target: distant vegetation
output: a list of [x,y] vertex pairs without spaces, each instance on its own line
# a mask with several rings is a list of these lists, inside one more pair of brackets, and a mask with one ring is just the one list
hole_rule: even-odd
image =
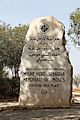
[[76,75],[75,75],[73,80],[73,84],[76,85],[77,88],[80,87],[80,74]]
[[[70,39],[71,43],[72,42],[75,47],[79,47],[80,49],[80,8],[78,8],[70,14],[70,27],[68,31],[68,35]],[[78,88],[80,85],[80,74],[79,74],[75,76],[74,77],[73,82]],[[76,60],[76,62],[77,62],[77,61]]]
[[70,38],[71,42],[73,42],[75,46],[78,45],[80,46],[80,8],[78,8],[70,14],[70,29],[68,31],[68,35]]
[[[1,20],[0,25],[0,98],[9,97],[13,97],[13,96],[17,97],[19,93],[19,76],[18,74],[19,68],[21,57],[23,47],[25,43],[24,40],[25,42],[25,36],[27,33],[27,31],[29,27],[28,25],[20,25],[16,27],[14,27],[14,28],[9,25],[7,25],[3,22]],[[11,76],[10,78],[12,79],[9,79],[8,73],[6,72],[4,68],[6,67],[9,68],[10,72],[11,70]]]

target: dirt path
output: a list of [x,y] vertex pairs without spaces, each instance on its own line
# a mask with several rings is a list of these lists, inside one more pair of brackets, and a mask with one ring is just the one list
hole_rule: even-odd
[[59,109],[39,109],[35,110],[31,109],[33,110],[22,108],[19,107],[17,102],[13,102],[15,103],[3,103],[1,104],[0,102],[0,108],[3,108],[0,113],[0,120],[80,120],[80,104],[71,104],[73,105],[69,108],[67,108],[61,109],[63,108]]
[[80,120],[80,109],[45,109],[41,110],[20,110],[10,111],[6,111],[0,112],[0,120]]

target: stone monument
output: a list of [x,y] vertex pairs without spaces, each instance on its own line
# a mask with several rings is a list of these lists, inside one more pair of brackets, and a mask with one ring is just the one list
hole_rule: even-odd
[[23,105],[27,107],[41,107],[39,108],[46,107],[68,107],[70,106],[72,91],[72,68],[71,63],[70,63],[68,54],[65,47],[66,42],[65,38],[65,34],[64,25],[59,21],[55,18],[50,16],[51,17],[43,17],[33,20],[32,24],[30,26],[26,36],[26,43],[23,49],[21,60],[20,69],[20,92],[19,101],[20,105]]

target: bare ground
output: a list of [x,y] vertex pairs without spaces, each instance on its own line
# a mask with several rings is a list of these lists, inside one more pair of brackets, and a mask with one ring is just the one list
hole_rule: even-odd
[[75,105],[75,103],[71,105],[72,106],[68,108],[64,108],[48,109],[29,109],[22,107],[19,106],[17,102],[12,103],[8,102],[10,103],[0,103],[0,112],[1,110],[0,115],[0,120],[80,120],[80,104],[76,103]]
[[17,102],[0,102],[0,120],[80,120],[80,97],[77,97],[73,99],[73,104],[72,102],[71,107],[67,108],[61,108],[45,109],[39,109],[41,108],[37,109],[31,109],[19,106],[19,103]]

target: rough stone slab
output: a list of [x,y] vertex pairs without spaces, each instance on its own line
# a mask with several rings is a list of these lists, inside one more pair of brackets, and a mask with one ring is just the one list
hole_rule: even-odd
[[19,101],[20,105],[22,105],[30,107],[69,107],[70,105],[72,93],[72,68],[71,63],[70,63],[68,54],[65,47],[66,42],[65,37],[65,32],[64,25],[59,21],[53,17],[43,17],[33,20],[29,28],[28,32],[26,36],[26,43],[23,49],[21,60],[20,69],[20,94]]

